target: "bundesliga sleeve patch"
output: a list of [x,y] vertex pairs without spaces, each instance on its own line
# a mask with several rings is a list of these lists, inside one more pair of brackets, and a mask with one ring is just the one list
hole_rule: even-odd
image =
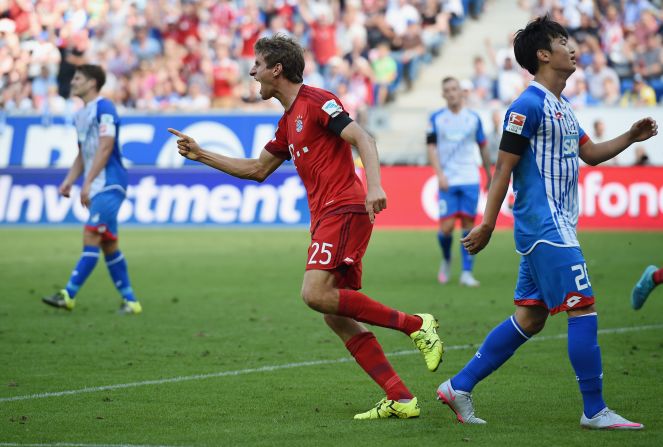
[[102,114],[99,119],[100,123],[99,128],[99,136],[110,136],[114,137],[116,128],[115,125],[115,119],[113,115],[109,114]]
[[341,106],[333,99],[329,99],[322,107],[322,110],[326,113],[332,118],[334,118],[340,114],[343,110]]
[[526,116],[515,112],[511,112],[509,116],[508,123],[506,129],[506,131],[520,135],[521,135],[526,120]]

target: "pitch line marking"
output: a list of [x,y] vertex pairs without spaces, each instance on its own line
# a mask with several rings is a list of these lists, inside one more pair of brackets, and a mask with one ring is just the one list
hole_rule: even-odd
[[[156,385],[214,378],[227,377],[305,367],[344,363],[355,360],[350,357],[335,359],[297,362],[279,365],[271,365],[263,367],[213,373],[174,377],[169,378],[103,386],[91,387],[55,392],[50,392],[0,398],[0,403],[7,402],[46,398],[114,390],[152,385]],[[663,329],[663,324],[638,326],[597,330],[599,334],[606,335],[652,330]],[[567,334],[557,334],[557,335],[533,337],[527,343],[563,339],[567,338]],[[468,344],[445,347],[446,351],[454,350],[475,349],[480,343],[475,344]],[[420,352],[413,350],[389,352],[386,356],[394,356],[411,355]]]
[[21,444],[23,443],[10,443],[0,442],[0,447],[185,447],[183,446],[176,446],[154,445],[144,445],[122,444],[96,444],[74,443],[68,443],[60,442],[51,444],[41,443]]

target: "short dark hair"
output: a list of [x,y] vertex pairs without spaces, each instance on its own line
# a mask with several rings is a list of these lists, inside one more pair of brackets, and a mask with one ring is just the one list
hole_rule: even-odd
[[543,50],[552,51],[551,41],[558,37],[568,38],[568,34],[565,28],[558,23],[550,19],[550,15],[545,15],[537,18],[530,22],[524,29],[520,29],[516,34],[514,40],[514,51],[517,62],[531,74],[535,75],[539,68],[539,63],[537,55],[537,51],[543,49]]
[[452,76],[448,76],[442,79],[442,85],[443,85],[449,82],[454,81],[459,82],[457,78]]
[[98,65],[87,64],[83,64],[76,67],[76,71],[81,73],[85,78],[90,79],[94,79],[96,82],[97,91],[100,91],[104,85],[106,80],[106,76],[105,72],[102,67]]
[[263,56],[265,60],[267,68],[272,68],[278,63],[282,64],[283,74],[286,79],[294,83],[303,83],[303,73],[305,64],[302,47],[294,40],[282,34],[276,34],[271,37],[264,37],[259,39],[254,46],[255,52]]

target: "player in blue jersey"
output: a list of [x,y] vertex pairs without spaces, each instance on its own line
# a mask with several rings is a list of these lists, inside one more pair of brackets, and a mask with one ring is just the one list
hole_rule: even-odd
[[83,173],[84,179],[80,193],[80,200],[83,206],[89,209],[89,218],[84,228],[82,254],[71,275],[66,287],[53,295],[42,299],[45,304],[71,311],[75,305],[75,296],[96,265],[100,254],[100,248],[104,254],[106,263],[113,282],[122,296],[121,314],[139,314],[143,309],[134,295],[129,279],[126,261],[118,245],[118,230],[117,215],[126,194],[127,182],[127,172],[122,162],[118,139],[120,123],[115,107],[111,101],[98,95],[105,82],[105,73],[101,67],[87,64],[78,66],[71,82],[71,93],[84,101],[85,105],[76,115],[75,122],[78,138],[79,152],[66,177],[59,188],[59,193],[68,198],[74,183]]
[[475,227],[462,242],[471,254],[476,254],[488,244],[512,174],[515,199],[513,211],[515,223],[514,235],[517,250],[522,256],[514,298],[516,312],[491,331],[475,355],[459,373],[439,386],[437,394],[456,414],[459,422],[481,424],[486,422],[475,415],[471,392],[476,384],[493,372],[511,357],[517,348],[543,329],[549,315],[565,311],[568,316],[568,355],[578,380],[583,402],[583,410],[580,420],[581,427],[597,429],[642,429],[643,425],[625,419],[606,406],[602,394],[602,370],[600,349],[597,340],[597,317],[592,286],[585,261],[576,236],[576,226],[578,215],[578,158],[590,165],[596,165],[612,158],[635,142],[645,140],[657,134],[657,123],[651,118],[640,119],[626,132],[614,139],[600,143],[593,143],[579,125],[567,99],[561,95],[567,79],[576,70],[575,51],[569,44],[566,29],[546,16],[533,21],[515,35],[514,46],[517,62],[535,76],[530,85],[510,107],[505,116],[503,137],[482,223]]
[[[442,252],[442,259],[438,272],[438,281],[442,284],[449,282],[452,238],[456,219],[460,220],[464,238],[474,226],[480,191],[480,175],[476,161],[476,147],[479,146],[488,186],[491,180],[490,161],[486,141],[480,118],[476,113],[464,107],[463,96],[459,81],[451,76],[442,80],[442,95],[447,103],[447,107],[439,110],[430,115],[427,133],[427,141],[429,161],[437,175],[439,186],[439,226],[438,239]],[[459,284],[475,288],[480,285],[473,275],[473,257],[461,244],[462,271]]]

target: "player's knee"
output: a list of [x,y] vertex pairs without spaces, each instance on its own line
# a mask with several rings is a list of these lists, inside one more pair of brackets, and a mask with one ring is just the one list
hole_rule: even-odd
[[545,318],[529,318],[524,320],[521,324],[523,331],[530,336],[534,335],[542,331],[545,326],[546,320]]
[[311,308],[319,312],[328,313],[329,309],[329,299],[330,295],[328,290],[324,287],[321,287],[316,284],[307,284],[305,283],[302,288],[301,295],[304,302]]

